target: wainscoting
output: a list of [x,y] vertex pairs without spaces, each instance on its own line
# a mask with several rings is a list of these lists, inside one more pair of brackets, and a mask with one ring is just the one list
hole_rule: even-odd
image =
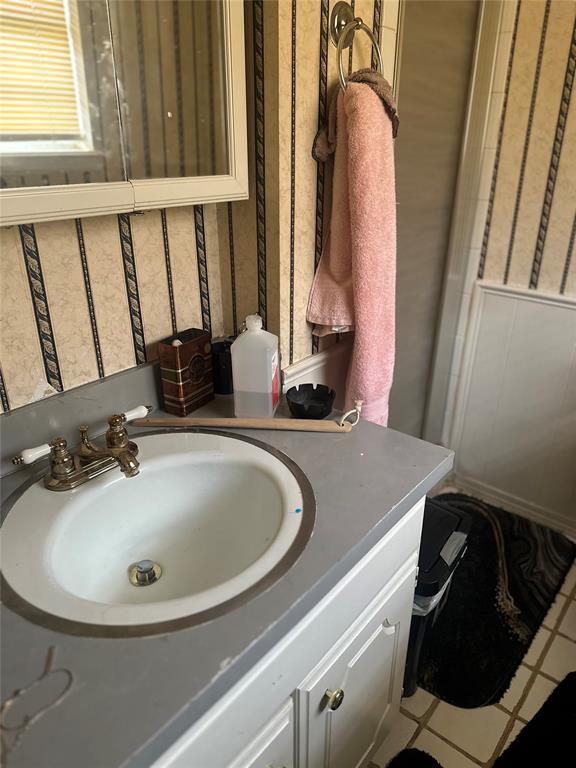
[[458,388],[450,445],[456,452],[455,476],[458,485],[488,500],[576,536],[576,299],[478,282],[475,287]]

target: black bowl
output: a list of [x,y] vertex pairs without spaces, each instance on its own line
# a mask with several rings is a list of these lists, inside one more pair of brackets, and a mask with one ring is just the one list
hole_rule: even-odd
[[311,419],[323,419],[331,413],[334,400],[336,394],[334,390],[324,385],[303,384],[292,387],[287,391],[286,396],[290,411],[292,415],[298,418]]

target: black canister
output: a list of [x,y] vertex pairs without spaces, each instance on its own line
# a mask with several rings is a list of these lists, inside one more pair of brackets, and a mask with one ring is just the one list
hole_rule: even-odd
[[212,357],[214,390],[215,394],[233,394],[233,388],[231,353],[230,349],[234,339],[232,338],[225,338],[212,341]]

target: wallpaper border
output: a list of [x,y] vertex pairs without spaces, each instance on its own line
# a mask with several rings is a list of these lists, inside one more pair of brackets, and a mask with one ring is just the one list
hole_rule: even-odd
[[572,94],[573,84],[576,65],[576,19],[573,28],[571,45],[567,62],[558,116],[556,124],[553,148],[550,160],[545,193],[530,277],[529,287],[533,289],[537,288],[544,251],[559,165],[569,107]]
[[256,225],[257,247],[258,287],[258,310],[263,322],[263,327],[267,328],[267,275],[266,252],[266,190],[265,167],[265,96],[264,73],[264,35],[263,0],[253,0],[254,67],[255,133],[256,185]]
[[504,273],[503,284],[507,284],[509,279],[521,202],[528,156],[532,131],[533,121],[540,81],[545,44],[547,35],[551,4],[552,0],[546,0],[539,47],[529,109],[528,122],[525,135],[520,169],[517,186],[509,240]]
[[97,366],[98,374],[100,378],[105,376],[101,347],[95,311],[89,270],[85,246],[84,237],[81,219],[77,218],[75,222],[79,253],[81,262],[85,290],[87,302],[95,355]]
[[129,214],[118,214],[118,225],[126,289],[128,298],[129,312],[133,339],[136,364],[145,363],[147,359],[141,307],[133,244],[131,223]]
[[198,274],[203,328],[210,333],[212,328],[210,302],[206,249],[203,207],[201,204],[194,207],[194,216]]
[[507,67],[502,108],[499,124],[495,156],[490,188],[486,217],[483,234],[477,277],[483,279],[485,266],[491,227],[496,187],[500,162],[503,136],[509,98],[512,69],[516,45],[522,0],[518,0],[516,8]]
[[167,223],[166,209],[160,209],[163,244],[166,270],[166,274],[170,311],[170,316],[173,335],[177,333],[177,324],[175,300],[173,282],[169,241]]
[[23,224],[18,226],[24,257],[25,266],[33,304],[34,314],[42,355],[43,363],[48,383],[57,391],[63,391],[63,384],[61,372],[47,297],[37,240],[33,224]]

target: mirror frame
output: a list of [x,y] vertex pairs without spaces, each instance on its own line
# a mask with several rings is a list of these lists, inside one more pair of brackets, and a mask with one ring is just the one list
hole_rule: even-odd
[[0,189],[0,225],[7,225],[65,219],[170,207],[248,199],[249,184],[248,171],[244,29],[244,0],[224,0],[224,43],[227,105],[229,174],[224,175],[149,179],[99,183],[10,188]]

